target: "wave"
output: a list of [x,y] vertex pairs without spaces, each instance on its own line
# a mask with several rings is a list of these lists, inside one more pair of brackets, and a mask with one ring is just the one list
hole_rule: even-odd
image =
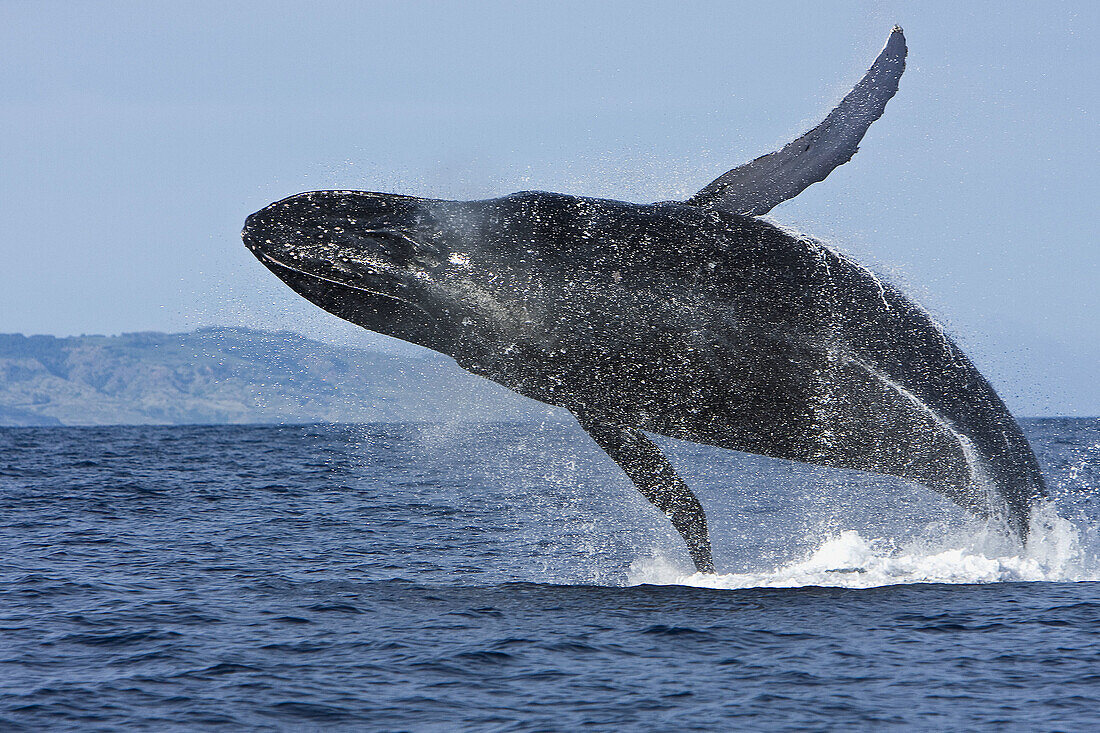
[[951,531],[940,525],[929,525],[921,538],[899,545],[889,538],[865,538],[856,530],[843,530],[828,537],[802,558],[769,570],[724,574],[691,573],[659,554],[637,560],[631,566],[627,576],[627,584],[681,585],[713,589],[784,588],[815,586],[863,588],[922,583],[972,584],[1006,582],[1067,582],[1100,580],[1100,561],[1083,537],[1093,534],[1059,516],[1049,504],[1032,513],[1029,543],[1024,547],[1008,538],[991,523],[973,520]]

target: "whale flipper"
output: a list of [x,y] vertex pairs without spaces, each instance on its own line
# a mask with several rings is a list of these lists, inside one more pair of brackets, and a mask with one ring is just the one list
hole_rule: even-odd
[[905,68],[906,46],[901,27],[895,27],[882,51],[863,78],[820,124],[778,151],[765,155],[724,174],[694,195],[685,203],[719,209],[729,213],[757,216],[764,214],[778,204],[795,196],[812,184],[823,180],[837,167],[849,161],[858,149],[858,145],[870,125],[882,115],[886,104],[898,89],[898,82]]
[[643,495],[667,516],[686,542],[691,557],[698,571],[704,573],[715,573],[705,514],[699,501],[677,473],[657,446],[638,429],[586,418],[578,415],[578,420],[587,433],[623,470]]

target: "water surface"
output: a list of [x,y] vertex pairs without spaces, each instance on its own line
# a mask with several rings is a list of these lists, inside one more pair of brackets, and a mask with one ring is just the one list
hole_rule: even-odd
[[143,728],[477,730],[669,729],[948,728],[1086,729],[1100,724],[1100,563],[1096,561],[1100,467],[1100,420],[1040,420],[1024,424],[1050,480],[1055,503],[1038,516],[1026,551],[922,488],[856,473],[817,469],[670,441],[661,442],[709,511],[719,576],[696,576],[676,533],[575,426],[365,426],[0,429],[0,727],[19,729]]

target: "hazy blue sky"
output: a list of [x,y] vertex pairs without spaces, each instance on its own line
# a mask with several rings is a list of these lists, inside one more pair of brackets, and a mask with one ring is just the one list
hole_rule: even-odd
[[817,122],[864,72],[896,22],[905,28],[911,52],[900,90],[851,163],[772,213],[774,219],[825,239],[890,277],[942,319],[1017,410],[1025,413],[1100,414],[1100,260],[1096,232],[1100,14],[1096,2],[579,3],[234,3],[0,2],[0,208],[4,261],[0,271],[0,330],[63,334],[182,329],[210,323],[292,328],[331,339],[350,339],[348,330],[277,282],[239,244],[243,217],[275,199],[309,188],[360,188],[453,198],[488,197],[526,188],[644,201],[684,197],[732,166],[778,147]]

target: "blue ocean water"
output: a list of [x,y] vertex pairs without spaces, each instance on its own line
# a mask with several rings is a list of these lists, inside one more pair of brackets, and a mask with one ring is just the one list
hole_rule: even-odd
[[0,430],[0,729],[111,729],[602,730],[960,729],[1085,730],[1100,726],[1100,540],[1100,419],[1027,420],[1055,500],[1038,514],[1026,551],[920,487],[861,474],[812,468],[666,440],[660,442],[709,511],[718,576],[695,575],[677,534],[578,429],[571,425],[22,428]]

